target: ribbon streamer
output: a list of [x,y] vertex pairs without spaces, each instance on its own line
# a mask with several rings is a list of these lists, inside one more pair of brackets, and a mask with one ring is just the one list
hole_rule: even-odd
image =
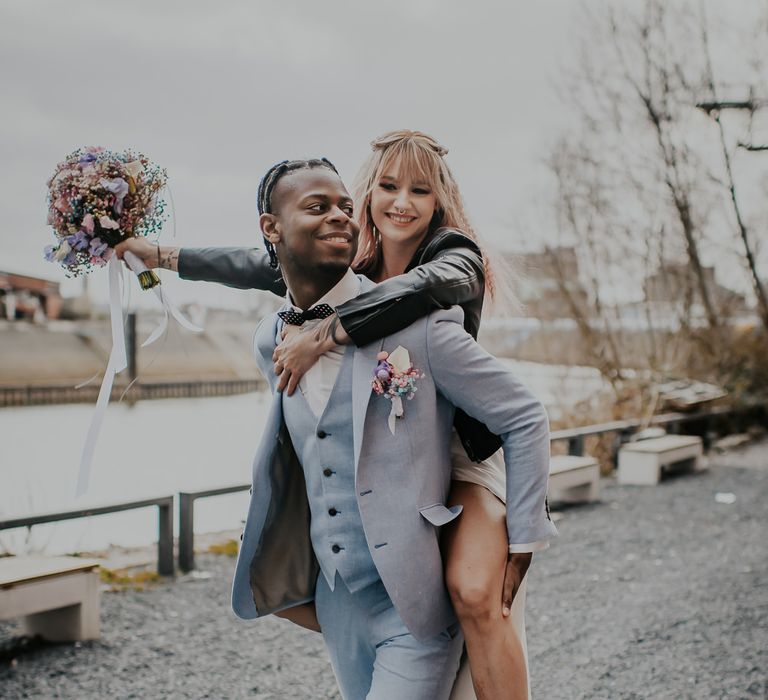
[[[127,355],[121,299],[122,295],[122,279],[120,263],[114,254],[108,262],[110,314],[112,341],[112,347],[100,389],[95,409],[86,437],[82,453],[77,482],[75,496],[80,497],[86,493],[89,485],[93,455],[98,437],[105,415],[115,377],[127,367]],[[163,306],[164,314],[158,326],[140,347],[146,347],[162,336],[167,327],[170,314],[181,326],[193,332],[202,332],[202,328],[198,327],[186,318],[161,290],[160,286],[155,286],[153,290]],[[124,255],[125,262],[137,276],[148,269],[138,257],[128,251]]]
[[396,419],[403,416],[404,412],[402,400],[400,396],[396,396],[391,399],[391,409],[388,418],[388,425],[391,432],[394,436],[395,432]]

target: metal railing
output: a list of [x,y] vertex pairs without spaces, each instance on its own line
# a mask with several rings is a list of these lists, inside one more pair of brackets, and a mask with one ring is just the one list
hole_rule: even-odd
[[178,546],[178,561],[179,569],[183,572],[194,570],[194,504],[197,499],[234,493],[251,489],[251,484],[244,484],[202,491],[179,493],[179,523]]
[[[740,420],[758,417],[764,423],[766,419],[766,406],[758,404],[740,409],[722,407],[691,414],[671,413],[657,415],[646,421],[635,419],[590,425],[571,429],[552,431],[551,443],[568,441],[568,454],[580,456],[584,454],[584,440],[588,437],[612,433],[617,434],[613,452],[614,463],[620,447],[638,428],[649,425],[665,426],[672,433],[678,433],[683,424],[698,424],[693,432],[702,435],[705,448],[709,448],[713,425],[719,420],[733,419]],[[33,516],[0,521],[0,530],[25,527],[64,520],[87,517],[153,506],[159,508],[158,571],[161,575],[174,575],[173,511],[174,496],[166,496],[157,498],[67,512]],[[251,484],[241,484],[202,491],[179,493],[178,563],[180,571],[187,572],[194,569],[194,504],[197,499],[236,493],[251,489]]]
[[655,426],[662,426],[672,433],[678,433],[684,423],[698,423],[705,450],[709,448],[711,440],[711,425],[718,419],[746,415],[753,411],[765,412],[765,407],[760,404],[739,409],[720,407],[694,413],[670,413],[654,415],[648,422],[638,419],[622,420],[551,432],[551,442],[568,441],[568,455],[584,456],[584,442],[586,437],[617,433],[618,439],[615,444],[612,456],[615,464],[618,451],[622,443],[627,441],[630,435],[642,427]]
[[[150,400],[169,398],[191,398],[234,395],[262,391],[267,385],[263,378],[254,379],[212,380],[169,382],[136,383],[125,394],[124,401]],[[0,407],[94,402],[98,396],[99,384],[93,384],[77,389],[72,385],[44,386],[0,386]],[[111,400],[119,400],[125,391],[125,385],[119,384],[112,388]]]
[[38,515],[4,520],[0,520],[0,531],[18,528],[30,528],[35,525],[82,518],[156,506],[158,510],[158,546],[157,569],[159,575],[170,576],[174,575],[173,528],[173,518],[174,496],[164,496],[155,498],[78,510]]

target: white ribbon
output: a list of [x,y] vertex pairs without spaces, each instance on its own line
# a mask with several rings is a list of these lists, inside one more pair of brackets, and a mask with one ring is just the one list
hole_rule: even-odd
[[[202,332],[203,329],[194,324],[184,316],[162,290],[162,285],[157,285],[151,289],[159,300],[164,309],[164,315],[159,325],[146,340],[142,343],[141,347],[146,347],[162,336],[167,327],[169,315],[173,317],[181,326],[193,332]],[[137,276],[148,269],[144,263],[136,255],[129,251],[124,252],[124,259],[128,266]]]
[[[112,343],[112,348],[100,389],[95,409],[86,437],[81,457],[75,496],[79,497],[87,492],[90,478],[93,454],[109,400],[115,376],[127,367],[127,357],[121,299],[122,295],[122,278],[119,260],[114,254],[108,262],[109,286],[109,297]],[[203,329],[190,322],[167,297],[157,285],[153,290],[163,306],[164,312],[163,318],[158,326],[140,347],[146,347],[163,335],[167,327],[169,314],[186,329],[195,332],[202,332]],[[123,257],[131,270],[137,275],[148,269],[138,257],[127,251]]]
[[395,432],[396,419],[403,416],[404,412],[402,400],[400,396],[396,396],[391,399],[391,410],[388,419],[388,425],[391,432],[394,436]]

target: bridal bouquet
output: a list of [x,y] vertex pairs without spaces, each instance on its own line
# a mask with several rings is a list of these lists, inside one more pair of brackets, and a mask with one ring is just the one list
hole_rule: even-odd
[[[78,276],[99,267],[108,266],[110,315],[112,335],[112,346],[93,416],[82,453],[76,492],[80,496],[87,490],[93,454],[116,375],[128,367],[122,310],[122,286],[121,267],[112,249],[120,242],[134,236],[146,236],[159,232],[165,219],[165,202],[159,195],[167,183],[167,173],[142,154],[129,151],[115,152],[99,147],[88,147],[76,150],[57,166],[48,183],[48,222],[53,228],[57,243],[45,248],[45,259],[60,263],[67,271],[68,276]],[[198,332],[202,330],[190,322],[161,290],[159,278],[133,253],[126,251],[123,259],[137,276],[143,289],[152,289],[164,310],[163,319],[141,346],[147,346],[164,334],[170,316],[189,331]]]
[[[158,196],[168,180],[166,172],[142,154],[130,151],[114,152],[97,146],[77,149],[57,166],[53,175],[48,182],[48,224],[52,226],[58,243],[45,247],[46,260],[60,263],[73,277],[105,265],[112,256],[114,245],[132,236],[146,236],[160,231],[165,218],[165,201]],[[137,275],[144,290],[159,284],[157,275],[140,264],[136,270],[136,258],[126,260]]]

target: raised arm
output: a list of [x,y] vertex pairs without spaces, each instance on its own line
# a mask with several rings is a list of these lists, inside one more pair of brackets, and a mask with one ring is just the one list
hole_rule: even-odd
[[178,271],[181,278],[190,280],[214,282],[240,289],[257,289],[269,291],[284,298],[287,290],[280,271],[269,267],[269,258],[265,251],[255,248],[219,247],[206,248],[180,248],[178,256]]
[[213,282],[240,289],[258,289],[272,292],[280,297],[285,296],[286,290],[280,271],[269,267],[267,254],[259,249],[230,247],[182,248],[171,246],[162,246],[142,238],[132,238],[117,245],[115,251],[121,260],[125,251],[130,251],[142,260],[147,267],[167,269],[178,272],[183,279]]

